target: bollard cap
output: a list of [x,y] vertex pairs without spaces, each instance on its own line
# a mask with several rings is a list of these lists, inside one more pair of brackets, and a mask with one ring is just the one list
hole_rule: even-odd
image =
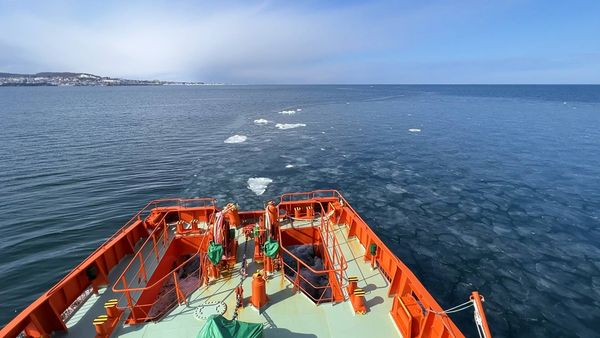
[[105,323],[108,319],[108,316],[106,315],[101,315],[99,316],[93,320],[93,324],[101,324]]

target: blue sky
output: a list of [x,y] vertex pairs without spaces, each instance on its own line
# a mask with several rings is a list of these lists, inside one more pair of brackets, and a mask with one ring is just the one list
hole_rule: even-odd
[[294,1],[109,1],[95,2],[58,0],[54,1],[0,0],[0,72],[78,71],[119,77],[237,83],[600,83],[600,1],[510,1]]

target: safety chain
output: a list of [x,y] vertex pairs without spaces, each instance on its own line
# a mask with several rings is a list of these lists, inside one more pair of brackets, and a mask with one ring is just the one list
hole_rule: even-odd
[[239,310],[243,305],[243,298],[242,300],[243,292],[243,283],[247,275],[247,270],[246,272],[247,267],[246,256],[247,246],[248,240],[246,239],[244,246],[244,251],[243,255],[242,262],[239,273],[240,273],[240,281],[236,289],[236,306],[233,315],[232,320],[237,320],[238,314],[239,314]]

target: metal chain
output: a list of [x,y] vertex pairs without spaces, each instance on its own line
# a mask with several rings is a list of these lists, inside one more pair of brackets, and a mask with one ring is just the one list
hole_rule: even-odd
[[[240,273],[240,281],[236,289],[241,287],[243,291],[243,283],[244,281],[247,276],[246,267],[247,263],[246,258],[246,254],[248,241],[247,238],[244,244],[244,250],[243,255],[242,262],[239,273]],[[239,314],[239,310],[242,306],[243,300],[241,297],[240,293],[236,291],[236,306],[233,315],[232,320],[237,320],[238,314]]]

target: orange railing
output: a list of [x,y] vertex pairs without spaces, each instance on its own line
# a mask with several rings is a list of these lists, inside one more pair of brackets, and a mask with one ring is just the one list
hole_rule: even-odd
[[[339,301],[344,299],[336,298],[335,291],[339,290],[339,294],[343,294],[343,287],[345,284],[344,273],[347,268],[347,262],[341,251],[340,245],[332,231],[330,221],[324,217],[325,210],[321,201],[301,198],[297,200],[284,200],[283,194],[278,208],[291,206],[292,208],[296,205],[298,201],[309,201],[319,205],[321,211],[319,215],[320,223],[318,228],[323,248],[323,255],[327,256],[326,263],[332,267],[328,269],[318,270],[314,269],[288,250],[282,244],[281,249],[296,261],[296,268],[286,264],[282,259],[282,264],[289,269],[295,272],[295,277],[292,282],[296,288],[301,290],[316,303],[338,300]],[[328,284],[323,286],[316,286],[299,273],[302,266],[313,274],[318,275],[328,275]],[[300,278],[314,290],[323,290],[318,298],[313,297],[310,292],[303,287]],[[331,297],[325,297],[327,289],[331,290]],[[280,227],[279,238],[282,238]],[[331,276],[334,277],[332,282]]]
[[[347,200],[336,190],[318,190],[316,191],[285,194],[281,196],[281,203],[292,203],[296,201],[317,200],[329,202],[339,201],[343,206],[337,218],[337,222],[348,227],[349,237],[356,236],[365,249],[365,259],[371,259],[369,247],[372,243],[376,245],[375,259],[377,266],[390,283],[388,291],[388,296],[395,296],[392,312],[392,317],[404,336],[410,336],[416,333],[420,336],[426,337],[436,332],[436,336],[465,337],[446,314],[413,273],[381,240],[353,208]],[[401,301],[411,299],[411,304]],[[404,331],[412,326],[412,330]]]
[[[150,209],[171,206],[185,206],[195,203],[205,204],[210,203],[214,204],[214,199],[159,199],[148,203],[127,222],[84,260],[47,291],[0,329],[0,337],[16,337],[24,334],[28,336],[46,336],[56,331],[67,331],[66,322],[70,316],[82,303],[82,297],[89,293],[90,288],[108,284],[108,275],[121,259],[134,252],[135,243],[148,235],[142,220],[150,213]],[[86,273],[92,268],[97,271],[98,277],[92,280]]]
[[[128,310],[132,318],[132,323],[137,323],[156,319],[161,316],[154,316],[150,315],[150,311],[161,299],[157,299],[155,302],[148,304],[138,304],[137,301],[143,292],[162,287],[168,278],[174,278],[175,283],[173,288],[177,295],[177,302],[181,302],[182,292],[177,283],[177,274],[186,265],[194,259],[200,259],[202,263],[205,255],[202,251],[208,236],[204,236],[198,248],[198,251],[182,263],[173,269],[151,285],[141,286],[141,277],[144,276],[144,283],[148,282],[150,276],[146,275],[145,264],[149,257],[155,257],[158,265],[162,255],[156,244],[161,242],[165,251],[169,244],[175,236],[175,229],[169,229],[169,225],[165,220],[167,212],[138,251],[131,261],[118,278],[111,290],[123,294],[119,302],[119,307],[124,310]],[[133,274],[134,278],[138,278],[138,282],[127,282],[127,276],[129,271],[134,266],[136,259],[140,262],[138,270]],[[147,250],[155,254],[143,258],[144,247],[147,245],[152,245],[152,250]],[[140,310],[143,314],[143,318],[136,315]],[[157,232],[159,234],[157,239],[156,237]],[[126,306],[120,305],[125,303]]]
[[[158,320],[161,318],[177,304],[187,303],[187,297],[201,285],[203,276],[203,269],[207,263],[207,257],[205,253],[199,253],[194,255],[151,285],[143,288],[132,288],[122,289],[124,294],[119,302],[121,305],[121,300],[126,297],[126,293],[150,291],[154,289],[158,289],[163,292],[158,295],[153,302],[141,304],[137,303],[119,308],[123,310],[128,310],[131,317],[128,323],[133,324]],[[179,278],[179,274],[184,267],[186,265],[196,258],[200,260],[199,267],[184,278]],[[182,284],[190,286],[186,281],[194,277],[197,274],[198,283],[194,288],[182,287]],[[164,286],[169,285],[171,281],[173,282],[169,288],[165,289]],[[142,316],[138,315],[142,312]]]

